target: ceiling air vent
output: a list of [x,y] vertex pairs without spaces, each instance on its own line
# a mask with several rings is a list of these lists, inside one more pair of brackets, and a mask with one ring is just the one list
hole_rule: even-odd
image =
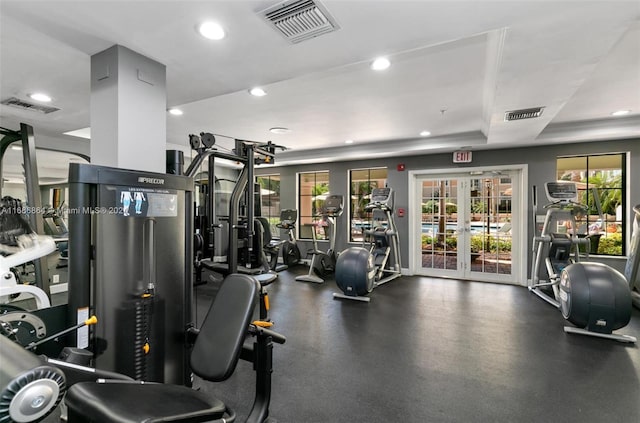
[[506,112],[504,119],[506,121],[511,121],[527,119],[540,117],[545,107],[537,107],[535,108],[523,109],[519,110],[511,111]]
[[23,110],[27,110],[34,111],[46,114],[60,110],[59,108],[33,103],[27,101],[21,100],[15,97],[11,97],[1,101],[0,104],[18,108]]
[[318,36],[324,34],[335,31],[340,28],[333,17],[329,14],[325,7],[317,1],[309,0],[295,0],[281,3],[259,12],[272,26],[288,40],[292,43],[298,43]]

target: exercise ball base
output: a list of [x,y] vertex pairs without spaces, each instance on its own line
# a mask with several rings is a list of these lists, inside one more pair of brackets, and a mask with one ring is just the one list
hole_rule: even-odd
[[343,294],[337,293],[333,293],[333,298],[353,300],[364,302],[370,302],[370,297],[358,296],[351,296]]
[[565,333],[569,333],[578,334],[596,337],[619,341],[625,343],[636,343],[637,338],[629,335],[613,334],[600,333],[591,331],[584,329],[569,326],[565,326],[564,329]]
[[296,281],[311,282],[321,284],[325,282],[324,279],[314,275],[300,275],[295,278]]

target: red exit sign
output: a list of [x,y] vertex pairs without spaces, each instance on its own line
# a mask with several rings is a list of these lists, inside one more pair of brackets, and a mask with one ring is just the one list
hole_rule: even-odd
[[470,151],[455,151],[453,154],[453,163],[468,163],[472,162],[472,152]]

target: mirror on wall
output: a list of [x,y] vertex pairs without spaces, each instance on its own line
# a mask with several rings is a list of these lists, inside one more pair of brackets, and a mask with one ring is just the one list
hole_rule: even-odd
[[[72,153],[36,148],[36,157],[39,181],[42,195],[42,204],[56,207],[51,190],[56,187],[66,191],[69,163],[89,163],[86,159],[76,154]],[[27,203],[27,195],[24,172],[24,165],[22,148],[18,140],[8,147],[2,159],[2,196],[11,196]],[[57,197],[61,202],[67,198],[62,191],[62,196]]]
[[[37,261],[27,262],[12,269],[17,283],[41,286],[43,277],[47,280],[50,288],[50,301],[52,305],[64,304],[67,300],[68,264],[68,228],[67,224],[68,196],[68,172],[70,163],[89,163],[84,157],[71,153],[36,148],[36,161],[38,174],[38,187],[42,207],[39,212],[43,222],[43,228],[37,233],[53,237],[57,249],[46,257],[38,269]],[[21,141],[15,141],[8,146],[1,158],[1,197],[9,196],[21,201],[23,206],[33,206],[28,198],[25,174],[25,167]],[[20,296],[12,299],[12,303],[26,309],[33,309],[33,298]]]

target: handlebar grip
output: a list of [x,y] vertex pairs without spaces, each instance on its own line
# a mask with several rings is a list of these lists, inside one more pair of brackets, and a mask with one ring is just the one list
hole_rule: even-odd
[[273,342],[280,344],[284,344],[286,341],[286,337],[276,332],[262,327],[257,326],[253,325],[255,326],[252,326],[253,332],[258,336],[268,336],[272,338]]

